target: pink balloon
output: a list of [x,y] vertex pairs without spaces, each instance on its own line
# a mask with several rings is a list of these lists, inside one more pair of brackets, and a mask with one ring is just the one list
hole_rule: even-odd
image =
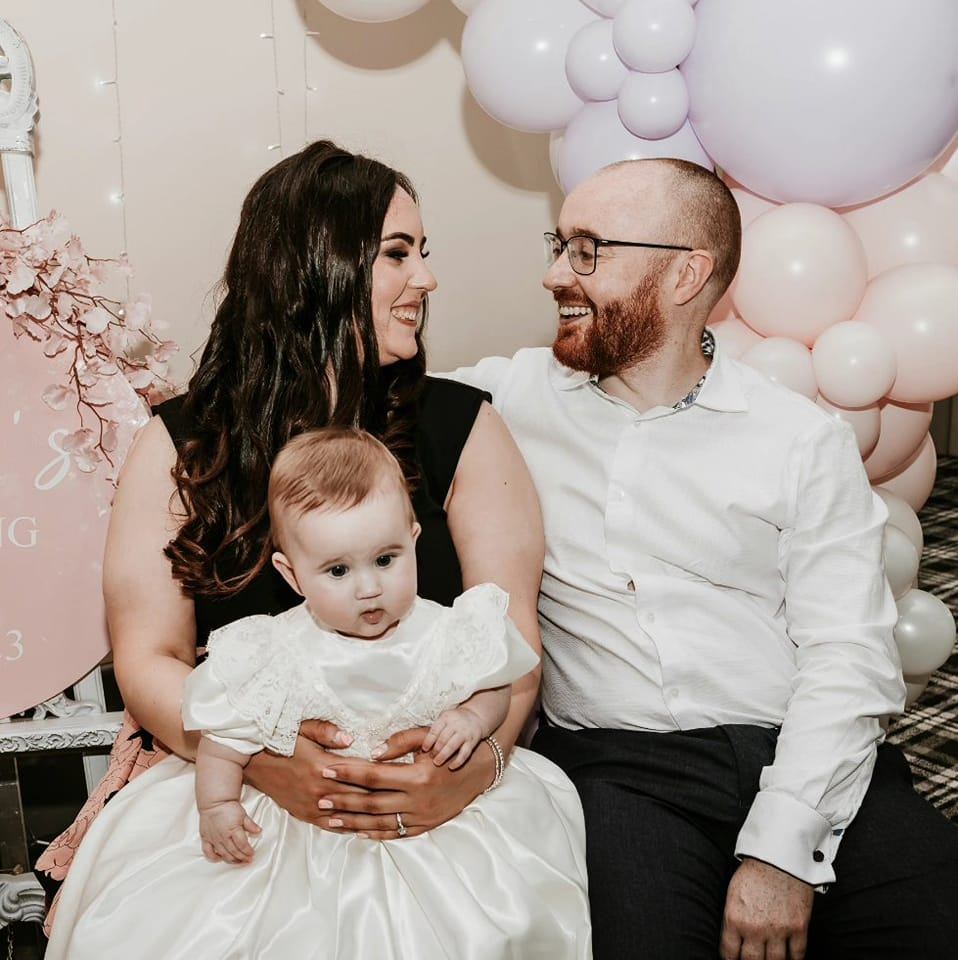
[[783,337],[771,337],[760,342],[749,349],[742,355],[741,360],[764,374],[771,380],[814,400],[819,392],[814,374],[810,351],[802,343]]
[[826,329],[816,341],[812,353],[815,373],[821,393],[836,404],[851,408],[871,406],[884,396],[894,383],[897,367],[896,355],[891,345],[881,332],[870,326],[857,321],[845,321]]
[[849,319],[860,303],[867,283],[866,260],[860,240],[841,216],[825,208],[810,204],[786,204],[760,215],[744,230],[741,262],[734,286],[733,295],[736,310],[750,327],[766,336],[789,337],[811,346],[825,329],[834,324]]
[[920,511],[933,490],[937,463],[937,459],[933,441],[929,434],[915,455],[909,459],[900,471],[884,479],[881,484],[884,489],[888,490],[905,500],[916,512]]
[[762,342],[763,338],[752,330],[739,318],[733,315],[728,315],[723,319],[709,322],[709,326],[720,346],[727,355],[738,360],[748,350],[757,344]]
[[869,285],[855,319],[869,324],[884,333],[896,352],[898,363],[897,376],[888,396],[897,401],[919,403],[944,399],[958,393],[958,267],[924,264],[897,267],[878,276]]
[[760,215],[774,209],[780,205],[763,198],[740,186],[732,186],[731,191],[739,207],[743,229],[753,222]]
[[858,409],[850,409],[838,406],[830,402],[823,396],[819,396],[816,403],[833,417],[849,424],[854,430],[859,450],[863,458],[867,457],[875,447],[879,440],[881,419],[878,404]]
[[[0,385],[3,401],[0,410],[0,449],[4,450],[0,485],[0,582],[4,586],[0,625],[0,718],[24,710],[64,690],[95,667],[109,650],[101,585],[103,547],[114,489],[108,478],[115,473],[104,464],[95,473],[81,473],[60,446],[65,436],[80,427],[75,406],[69,402],[62,411],[54,411],[40,399],[46,387],[65,378],[68,354],[51,360],[44,356],[42,345],[26,337],[16,341],[7,318],[0,318]],[[108,412],[122,422],[115,462],[119,463],[135,429],[147,421],[147,411],[126,380],[118,374],[97,394],[114,405]]]
[[869,277],[874,277],[891,268],[911,263],[936,263],[958,266],[958,184],[939,173],[931,173],[901,190],[877,201],[845,211],[844,215],[863,242],[868,264]]
[[882,483],[884,478],[898,472],[916,456],[929,430],[933,412],[933,404],[901,404],[884,398],[879,405],[881,425],[878,443],[865,462],[865,468],[870,480],[878,484]]
[[952,0],[923,0],[918,4],[896,0],[711,0],[696,7],[696,43],[682,67],[691,95],[690,119],[706,150],[720,167],[752,191],[776,200],[813,202],[832,207],[861,203],[889,193],[924,172],[949,143],[958,128],[958,84],[955,79],[955,52],[958,48],[958,5]]
[[571,40],[582,27],[596,19],[596,14],[577,0],[484,0],[469,16],[462,36],[461,53],[467,83],[476,100],[493,118],[510,127],[529,132],[549,132],[565,127],[583,103],[570,86],[566,74],[566,57]]
[[687,122],[675,135],[657,140],[647,140],[636,137],[625,128],[620,120],[615,101],[588,103],[579,111],[566,128],[559,151],[560,184],[567,193],[602,167],[621,160],[660,157],[672,157],[688,160],[712,170],[712,165]]

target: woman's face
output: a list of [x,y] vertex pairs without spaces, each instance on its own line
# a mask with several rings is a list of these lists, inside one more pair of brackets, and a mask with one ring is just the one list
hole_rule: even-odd
[[424,250],[426,241],[418,207],[414,201],[404,190],[397,188],[384,220],[380,250],[373,267],[372,286],[372,311],[381,364],[386,365],[415,357],[418,350],[416,334],[422,324],[426,295],[436,289],[438,283],[424,261],[429,254]]

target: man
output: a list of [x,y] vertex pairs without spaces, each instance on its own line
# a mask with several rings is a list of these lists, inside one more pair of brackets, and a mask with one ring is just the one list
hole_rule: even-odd
[[608,167],[568,195],[548,245],[552,265],[543,282],[557,301],[559,326],[553,349],[521,350],[512,360],[493,357],[455,375],[489,390],[527,460],[541,500],[548,544],[539,607],[544,647],[543,722],[532,745],[562,766],[578,786],[586,815],[595,949],[597,960],[869,958],[941,958],[958,955],[958,831],[914,793],[903,757],[883,741],[883,718],[902,710],[904,689],[892,634],[897,612],[882,571],[883,504],[871,493],[851,431],[812,404],[723,355],[704,324],[738,268],[741,230],[737,206],[722,181],[698,166],[675,160],[649,160]]

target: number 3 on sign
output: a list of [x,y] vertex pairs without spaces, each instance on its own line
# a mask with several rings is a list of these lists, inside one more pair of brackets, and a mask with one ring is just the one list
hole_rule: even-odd
[[14,651],[14,655],[10,655],[9,649],[4,657],[5,661],[17,661],[23,656],[24,652],[22,632],[16,629],[7,631],[7,640],[10,648]]

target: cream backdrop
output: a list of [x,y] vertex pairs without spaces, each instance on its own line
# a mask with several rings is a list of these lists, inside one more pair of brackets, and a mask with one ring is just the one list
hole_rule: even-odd
[[213,308],[213,295],[245,192],[259,173],[309,140],[330,137],[353,149],[368,152],[408,173],[421,193],[424,219],[440,287],[433,299],[428,338],[431,365],[438,370],[549,340],[555,319],[550,298],[542,289],[541,232],[553,225],[561,198],[550,171],[547,137],[512,132],[483,114],[466,89],[458,48],[465,17],[447,0],[434,0],[413,16],[388,24],[357,24],[338,18],[314,0],[3,0],[2,15],[25,37],[34,57],[40,101],[36,164],[41,210],[58,209],[66,215],[92,256],[113,256],[125,249],[135,270],[131,293],[151,292],[155,314],[184,349],[171,368],[181,383],[192,369],[189,353],[203,344]]

